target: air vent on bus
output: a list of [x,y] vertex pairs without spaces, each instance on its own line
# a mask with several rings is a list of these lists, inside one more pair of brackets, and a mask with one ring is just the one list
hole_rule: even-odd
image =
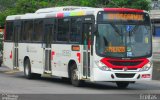
[[135,72],[134,74],[129,74],[119,73],[115,73],[116,77],[119,78],[133,78],[135,76]]
[[[132,71],[133,70],[134,71],[138,69],[139,68],[129,68],[131,69],[127,69],[127,71]],[[114,70],[125,70],[122,68],[111,68]]]

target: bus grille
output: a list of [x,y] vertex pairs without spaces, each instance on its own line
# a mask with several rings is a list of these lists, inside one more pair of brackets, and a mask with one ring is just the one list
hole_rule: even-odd
[[122,62],[116,61],[109,61],[109,63],[113,64],[111,65],[120,66],[136,66],[140,64],[141,63],[143,62],[141,61],[133,61],[135,62],[131,61]]
[[132,78],[136,75],[134,74],[127,74],[119,73],[115,73],[116,77],[121,78]]

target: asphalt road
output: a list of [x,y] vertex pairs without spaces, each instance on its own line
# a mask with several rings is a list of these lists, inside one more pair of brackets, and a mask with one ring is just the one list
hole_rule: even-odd
[[[117,97],[117,100],[120,96],[126,98],[129,100],[135,100],[135,98],[138,98],[138,100],[140,99],[140,95],[143,94],[160,94],[160,81],[158,80],[154,80],[147,82],[137,82],[133,84],[130,84],[128,88],[126,89],[118,89],[115,83],[106,82],[102,82],[94,83],[87,82],[84,87],[75,87],[70,84],[70,82],[63,80],[59,78],[51,78],[43,77],[39,79],[37,79],[29,80],[25,78],[22,72],[18,72],[10,71],[8,68],[4,67],[0,67],[0,94],[13,94],[24,95],[22,100],[32,100],[27,97],[35,97],[33,100],[40,100],[44,97],[43,94],[48,95],[47,97],[51,97],[50,96],[49,94],[79,94],[83,94],[83,96],[86,94],[91,94],[89,95],[95,94],[97,94],[89,97],[93,97],[90,99],[97,97],[96,95],[99,94],[104,94],[112,97]],[[152,99],[155,100],[160,100],[160,97],[156,97],[159,99]],[[0,98],[0,100],[6,100],[8,99],[4,99]],[[39,98],[37,99],[35,98],[37,97],[36,94],[37,94]],[[59,97],[62,97],[67,98],[63,95]],[[52,95],[51,98],[54,98],[52,97],[56,95]],[[44,99],[47,100],[51,100],[46,98]],[[28,96],[26,95],[31,95],[32,93],[32,96]],[[102,98],[99,100],[103,100]],[[103,97],[105,95],[102,95],[102,96]],[[80,97],[82,96],[80,95],[79,95]],[[117,96],[114,95],[116,94]],[[134,97],[132,98],[129,97]],[[18,99],[13,99],[16,100]],[[70,100],[72,99],[67,99]],[[109,99],[112,100],[114,99]]]

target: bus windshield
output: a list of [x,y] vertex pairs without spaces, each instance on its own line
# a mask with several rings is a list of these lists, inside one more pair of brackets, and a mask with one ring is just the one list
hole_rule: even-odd
[[[119,15],[120,18],[114,18],[112,15],[112,18],[107,17],[106,19],[102,17],[101,21],[98,21],[98,33],[96,41],[96,51],[98,55],[105,57],[117,57],[128,58],[143,57],[150,56],[152,51],[151,47],[151,28],[149,19],[149,15],[147,19],[147,15],[143,14],[141,15],[143,15],[140,19],[140,13],[138,18],[137,16],[134,20],[134,17],[129,17],[129,16],[125,19],[121,16],[123,15]],[[135,15],[137,14],[133,14],[133,16]],[[102,18],[103,19],[105,20],[102,21]],[[119,14],[115,15],[118,16],[118,15]],[[102,16],[104,17],[104,15]],[[128,18],[128,20],[126,19]]]

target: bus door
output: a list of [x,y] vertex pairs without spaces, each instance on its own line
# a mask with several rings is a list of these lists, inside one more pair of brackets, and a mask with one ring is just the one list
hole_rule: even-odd
[[14,33],[13,38],[14,43],[13,46],[14,44],[13,49],[14,47],[13,54],[13,69],[17,69],[19,65],[18,64],[18,42],[21,30],[21,22],[19,21],[15,21],[14,24],[14,31],[13,35]]
[[91,68],[90,70],[91,64],[91,60],[92,62],[91,57],[91,47],[92,49],[91,42],[92,41],[91,38],[92,32],[93,22],[91,21],[93,21],[92,17],[89,17],[85,18],[83,23],[82,26],[82,30],[83,28],[82,32],[83,36],[82,34],[83,40],[83,76],[87,77],[85,78],[90,77],[90,72]]
[[44,72],[47,73],[51,73],[51,45],[52,39],[53,25],[53,20],[49,19],[47,19],[45,20],[44,29],[44,41],[43,45],[44,51],[44,61],[43,59],[44,63]]

